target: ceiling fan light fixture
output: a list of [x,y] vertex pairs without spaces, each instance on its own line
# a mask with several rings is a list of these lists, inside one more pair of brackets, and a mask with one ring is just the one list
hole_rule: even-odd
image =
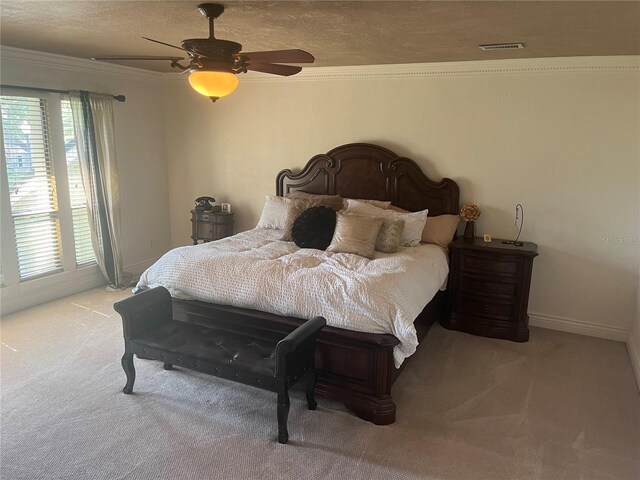
[[236,89],[239,82],[237,77],[234,73],[221,71],[196,70],[191,72],[189,76],[189,83],[194,90],[202,95],[210,97],[214,102],[219,98],[223,97],[230,94]]
[[224,5],[204,2],[198,6],[198,11],[209,20],[209,38],[190,38],[182,40],[179,46],[146,37],[141,37],[148,41],[176,49],[188,55],[188,65],[184,65],[179,62],[185,58],[174,56],[132,56],[124,55],[101,57],[94,57],[94,60],[131,60],[140,61],[164,59],[170,61],[171,67],[190,74],[188,79],[192,88],[200,94],[209,97],[214,103],[218,98],[228,95],[234,91],[239,83],[235,75],[252,71],[287,77],[299,73],[303,67],[290,65],[286,63],[313,63],[316,59],[309,53],[299,49],[294,49],[248,52],[242,52],[242,45],[236,42],[214,38],[214,20],[224,12]]

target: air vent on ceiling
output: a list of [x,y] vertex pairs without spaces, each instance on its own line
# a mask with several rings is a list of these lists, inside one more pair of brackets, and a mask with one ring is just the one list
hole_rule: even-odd
[[494,50],[517,49],[524,49],[524,43],[503,43],[501,44],[491,44],[479,45],[479,48],[483,50]]

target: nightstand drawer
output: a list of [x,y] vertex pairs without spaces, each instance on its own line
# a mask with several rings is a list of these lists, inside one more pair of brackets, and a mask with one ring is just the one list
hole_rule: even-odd
[[222,224],[218,224],[216,230],[216,235],[219,239],[227,237],[233,235],[233,224],[231,223],[224,223]]
[[461,293],[465,294],[472,293],[480,293],[507,299],[516,299],[518,286],[516,282],[498,282],[493,279],[474,277],[466,275],[461,275],[459,287]]
[[465,314],[477,316],[481,316],[500,320],[511,321],[515,320],[515,305],[507,303],[497,303],[482,299],[476,299],[460,295],[454,300],[453,311]]
[[512,260],[506,257],[487,255],[476,255],[469,253],[465,253],[461,259],[462,263],[461,267],[463,272],[497,273],[498,274],[517,275],[520,269],[520,265],[521,263],[517,258]]
[[196,236],[200,238],[206,238],[208,239],[213,238],[214,230],[214,228],[212,224],[198,223],[197,225],[197,229]]

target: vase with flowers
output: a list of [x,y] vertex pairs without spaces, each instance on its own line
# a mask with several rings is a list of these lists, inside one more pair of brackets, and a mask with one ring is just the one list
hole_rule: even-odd
[[466,222],[463,238],[468,241],[472,241],[475,237],[475,222],[477,221],[481,214],[479,207],[475,204],[466,204],[461,208],[460,212],[459,217]]

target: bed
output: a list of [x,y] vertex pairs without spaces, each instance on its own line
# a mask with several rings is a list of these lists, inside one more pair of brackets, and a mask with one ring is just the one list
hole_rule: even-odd
[[[459,193],[458,185],[449,178],[436,182],[428,179],[413,160],[399,157],[389,150],[379,146],[359,143],[340,146],[324,154],[314,156],[299,173],[282,170],[276,177],[276,192],[279,197],[298,190],[314,194],[339,195],[346,198],[391,201],[393,205],[411,211],[429,210],[429,217],[458,213]],[[399,334],[370,333],[331,326],[326,326],[317,339],[316,364],[318,371],[317,395],[341,401],[359,417],[379,425],[394,423],[396,416],[396,407],[391,394],[391,387],[407,363],[399,353],[404,345],[411,353],[416,346],[406,347],[407,340]],[[251,335],[256,338],[272,339],[288,333],[306,320],[295,316],[277,314],[272,311],[287,311],[285,307],[268,312],[226,304],[181,298],[174,294],[174,320]],[[248,250],[256,242],[258,251],[271,249],[269,232],[243,232],[234,240],[225,239],[208,246],[185,247],[176,254],[180,261],[198,264],[205,261],[207,255],[223,248],[225,242],[235,241],[238,250]],[[438,291],[414,320],[417,342],[422,339],[431,325],[445,313],[446,291]],[[298,250],[291,242],[273,242],[280,249]],[[313,302],[312,294],[307,292],[308,304]],[[349,308],[340,311],[340,315],[349,315]],[[415,252],[425,250],[429,246],[416,247]],[[408,289],[414,286],[405,282],[403,288]],[[340,326],[339,318],[332,323]],[[143,277],[150,283],[146,271]],[[305,258],[314,258],[310,252]],[[281,298],[273,298],[275,304]]]

